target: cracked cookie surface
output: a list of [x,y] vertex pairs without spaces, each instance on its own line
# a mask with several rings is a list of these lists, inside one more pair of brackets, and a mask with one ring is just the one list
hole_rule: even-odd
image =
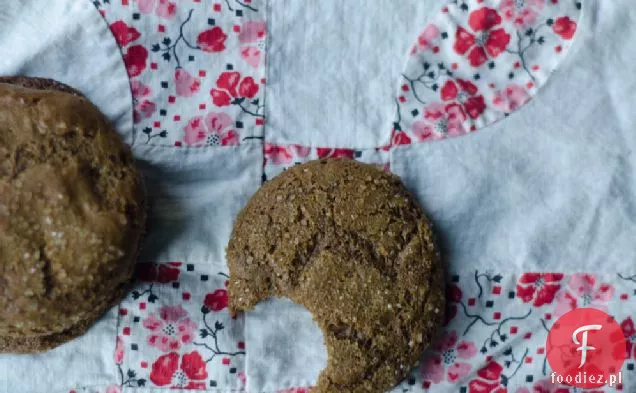
[[264,185],[247,204],[236,220],[227,251],[230,272],[229,307],[233,313],[250,310],[261,300],[274,296],[285,296],[306,307],[322,330],[328,353],[328,365],[321,373],[313,393],[340,392],[384,392],[403,379],[417,362],[443,320],[444,301],[443,270],[430,226],[422,210],[397,177],[371,166],[348,160],[331,159],[316,161],[293,167]]
[[132,276],[137,251],[144,230],[145,218],[143,185],[130,151],[97,108],[75,90],[52,80],[22,77],[0,78],[0,352],[35,352],[49,349],[82,334],[109,308],[122,298]]

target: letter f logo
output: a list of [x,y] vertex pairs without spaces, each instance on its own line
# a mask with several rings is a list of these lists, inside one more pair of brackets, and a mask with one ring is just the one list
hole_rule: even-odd
[[[581,368],[586,363],[587,355],[587,350],[594,350],[597,348],[587,345],[588,341],[588,332],[591,330],[601,330],[602,326],[600,325],[586,325],[580,327],[573,332],[572,339],[574,343],[581,346],[577,348],[577,351],[581,351],[581,362],[578,368]],[[582,332],[582,343],[577,339],[577,335]]]

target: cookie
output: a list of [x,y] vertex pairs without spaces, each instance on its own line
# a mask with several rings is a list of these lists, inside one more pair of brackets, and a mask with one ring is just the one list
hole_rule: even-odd
[[100,111],[76,90],[52,80],[22,77],[0,78],[0,352],[37,352],[52,348],[83,334],[103,313],[122,299],[133,275],[134,265],[145,226],[144,187],[131,152]]
[[384,392],[406,377],[443,322],[444,298],[443,270],[430,225],[421,208],[396,176],[384,172],[373,166],[349,160],[331,159],[311,162],[293,167],[264,185],[252,198],[237,218],[226,252],[230,271],[229,306],[232,313],[250,310],[261,300],[274,296],[285,296],[306,307],[322,330],[328,353],[328,365],[321,373],[313,393],[355,393]]

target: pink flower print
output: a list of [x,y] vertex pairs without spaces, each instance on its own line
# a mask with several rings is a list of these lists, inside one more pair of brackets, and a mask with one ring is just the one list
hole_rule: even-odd
[[117,336],[116,341],[114,360],[116,364],[121,364],[123,360],[124,354],[124,346],[123,339],[119,336]]
[[198,116],[191,119],[186,126],[184,130],[184,142],[190,146],[218,146],[235,145],[239,144],[239,137],[235,130],[231,128],[233,122],[231,117],[224,113],[210,113],[205,118]]
[[148,14],[154,11],[157,16],[167,19],[173,18],[176,14],[176,3],[165,0],[137,0],[137,4],[140,12],[144,14]]
[[155,347],[164,352],[175,351],[179,349],[182,344],[187,344],[193,341],[195,332],[197,325],[189,316],[187,312],[182,306],[165,306],[160,309],[158,318],[156,314],[152,313],[143,321],[143,326],[152,332],[147,339],[148,344]]
[[237,375],[239,379],[239,380],[244,387],[246,383],[246,373],[243,371],[239,371]]
[[506,21],[512,21],[517,29],[523,29],[535,24],[537,19],[545,5],[545,0],[503,0],[500,7],[500,11]]
[[241,44],[241,56],[248,64],[254,68],[258,68],[265,56],[264,52],[266,32],[266,22],[259,20],[251,20],[243,23],[240,28],[240,32],[238,37]]
[[510,84],[504,89],[495,93],[493,100],[493,105],[498,109],[506,113],[511,113],[518,109],[529,101],[531,97],[523,87],[516,84]]
[[290,388],[292,389],[287,389],[279,391],[278,393],[310,393],[311,390],[308,388]]
[[205,119],[205,123],[210,134],[208,138],[212,137],[213,143],[209,144],[231,145],[235,145],[239,144],[238,134],[232,129],[228,129],[233,123],[232,117],[224,113],[209,113]]
[[118,385],[111,385],[107,387],[104,393],[121,393],[121,387]]
[[465,130],[462,123],[465,119],[464,113],[460,107],[456,105],[451,105],[445,108],[441,103],[431,103],[424,108],[423,120],[418,120],[413,123],[413,133],[419,141],[436,140],[465,134]]
[[139,123],[144,119],[149,118],[153,115],[156,110],[156,104],[148,100],[143,100],[135,105],[133,113],[133,119],[134,123]]
[[288,164],[292,162],[294,158],[294,152],[297,157],[304,158],[310,154],[311,148],[298,145],[289,145],[287,146],[265,143],[264,146],[265,163],[269,162],[275,165]]
[[293,158],[293,155],[289,147],[265,143],[264,148],[265,161],[268,162],[268,161],[275,165],[287,164],[292,162]]
[[151,89],[146,85],[136,80],[132,80],[131,83],[131,88],[132,94],[135,99],[139,99],[147,96],[151,94]]
[[595,275],[580,273],[572,275],[569,280],[567,288],[557,293],[556,298],[556,305],[554,314],[560,316],[570,311],[580,307],[595,308],[604,311],[607,309],[606,303],[613,297],[614,289],[612,285],[605,283],[598,283]]
[[193,76],[184,69],[183,68],[179,68],[175,70],[174,78],[175,82],[176,92],[178,96],[190,97],[199,91],[201,83],[200,79]]
[[470,373],[471,369],[470,363],[461,360],[467,360],[473,358],[477,353],[477,349],[474,343],[462,340],[458,342],[457,332],[451,330],[443,339],[434,356],[425,361],[422,367],[421,372],[423,378],[433,383],[439,383],[446,379],[449,382],[454,383]]
[[416,43],[412,49],[411,54],[413,55],[431,50],[434,54],[435,53],[439,52],[439,47],[435,45],[435,41],[440,35],[440,31],[438,27],[430,23],[422,32],[419,36]]
[[145,119],[150,118],[156,110],[156,103],[144,98],[150,96],[152,92],[148,86],[136,80],[131,80],[131,87],[134,105],[133,114],[134,123],[138,123]]
[[303,146],[299,145],[295,144],[297,145],[292,145],[293,148],[297,155],[297,156],[302,158],[307,157],[310,153],[311,149],[308,147]]

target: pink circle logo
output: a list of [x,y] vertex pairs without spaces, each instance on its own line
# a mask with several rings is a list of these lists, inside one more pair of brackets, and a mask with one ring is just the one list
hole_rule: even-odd
[[584,388],[594,388],[608,385],[612,386],[622,382],[622,377],[620,370],[626,357],[626,341],[622,330],[617,322],[609,315],[597,309],[583,308],[568,312],[556,321],[549,332],[546,345],[548,362],[553,370],[550,382]]

